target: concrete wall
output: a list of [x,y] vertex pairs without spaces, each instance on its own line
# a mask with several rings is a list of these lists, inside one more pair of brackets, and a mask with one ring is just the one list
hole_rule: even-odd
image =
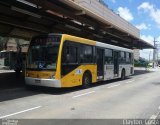
[[17,44],[15,39],[14,38],[10,38],[7,43],[7,47],[6,50],[9,51],[17,51]]
[[28,41],[21,39],[9,38],[8,42],[7,40],[6,49],[8,51],[19,51],[17,50],[18,46],[17,48],[17,42],[19,42],[21,48],[21,52],[27,53],[26,52],[28,51],[29,41]]
[[139,60],[140,56],[140,50],[138,49],[134,49],[134,58],[135,60]]
[[117,14],[115,13],[104,4],[105,3],[100,2],[100,0],[71,0],[75,2],[86,9],[87,9],[93,13],[99,16],[105,20],[106,21],[110,23],[114,26],[115,26],[121,30],[126,32],[130,34],[139,38],[140,38],[140,31],[134,26],[122,18]]

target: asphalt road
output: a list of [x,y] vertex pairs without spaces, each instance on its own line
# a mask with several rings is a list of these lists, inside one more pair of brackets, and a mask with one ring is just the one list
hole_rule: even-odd
[[0,91],[0,119],[7,119],[5,118],[14,119],[155,119],[160,118],[160,75],[160,70],[156,70],[156,71],[140,74],[130,77],[123,81],[119,80],[114,80],[105,82],[101,82],[88,89],[74,88],[65,90],[41,88],[33,88],[36,90],[27,90],[23,87],[21,88],[10,90],[6,90]]
[[17,88],[24,87],[25,83],[24,80],[24,76],[22,72],[19,76],[16,76],[16,73],[12,70],[0,70],[0,93],[1,91],[1,90],[8,89]]

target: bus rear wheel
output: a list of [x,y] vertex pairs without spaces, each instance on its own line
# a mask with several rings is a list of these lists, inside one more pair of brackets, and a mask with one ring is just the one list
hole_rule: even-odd
[[82,81],[82,87],[85,88],[89,88],[91,83],[91,75],[88,73],[84,73]]
[[126,76],[125,75],[125,70],[123,68],[121,75],[121,79],[124,80]]

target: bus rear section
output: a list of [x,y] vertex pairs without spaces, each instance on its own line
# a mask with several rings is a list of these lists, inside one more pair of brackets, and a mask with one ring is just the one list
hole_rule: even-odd
[[97,54],[96,52],[97,60],[97,73],[98,71],[97,77],[97,81],[99,81],[115,79],[119,78],[124,79],[128,76],[132,75],[134,74],[133,57],[133,51],[130,49],[120,47],[112,45],[99,42],[97,42],[96,44]]

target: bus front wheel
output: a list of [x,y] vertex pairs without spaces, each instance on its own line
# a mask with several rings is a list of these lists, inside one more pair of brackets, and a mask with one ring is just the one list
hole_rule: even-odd
[[82,81],[82,87],[85,88],[89,88],[91,83],[91,75],[88,73],[84,73]]

